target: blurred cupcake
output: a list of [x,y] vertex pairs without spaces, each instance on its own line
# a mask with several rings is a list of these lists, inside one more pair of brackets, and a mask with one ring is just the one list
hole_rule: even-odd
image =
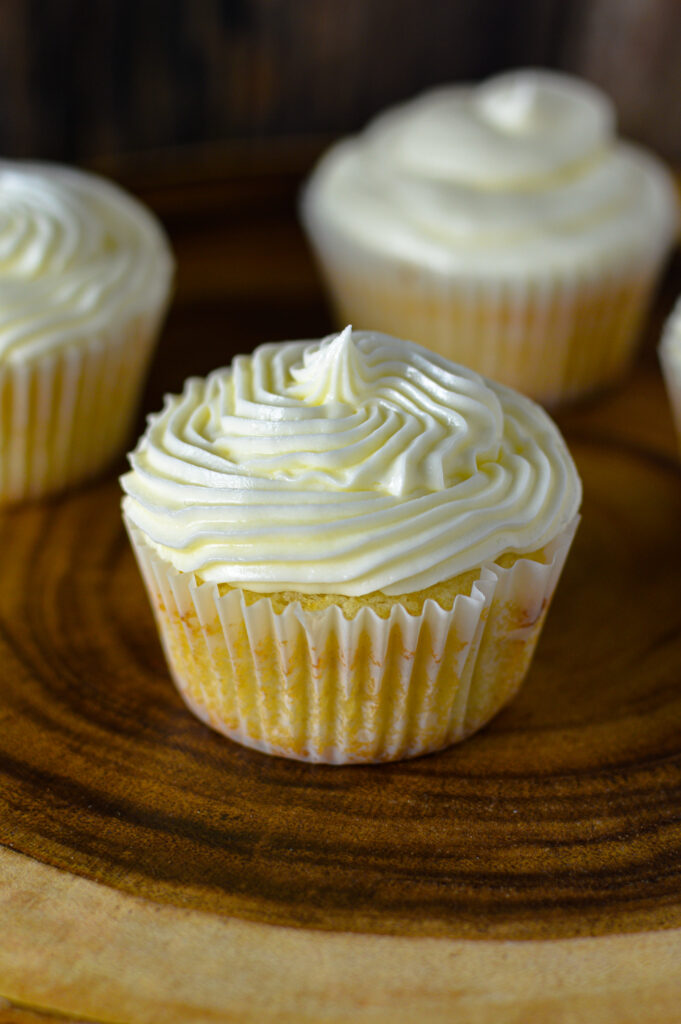
[[632,360],[640,325],[662,264],[677,234],[678,205],[671,177],[655,156],[615,138],[614,108],[602,93],[583,81],[550,72],[526,70],[505,74],[480,85],[443,87],[378,116],[361,135],[339,142],[322,158],[303,192],[301,214],[328,283],[340,320],[408,336],[447,357],[456,360],[550,405],[605,387],[623,375]]
[[169,396],[130,458],[132,470],[122,478],[124,516],[149,594],[174,680],[189,707],[208,724],[249,747],[293,758],[336,763],[385,761],[427,753],[454,743],[480,728],[514,695],[524,678],[577,523],[581,489],[575,466],[553,421],[530,400],[406,341],[348,329],[325,340],[264,345],[205,379],[189,379],[181,396]]
[[173,271],[172,257],[163,230],[148,210],[116,186],[90,174],[49,164],[0,162],[0,505],[40,496],[82,481],[99,472],[121,452],[128,439],[145,374],[168,301]]
[[677,303],[664,328],[658,352],[664,379],[671,406],[678,439],[681,446],[681,297]]

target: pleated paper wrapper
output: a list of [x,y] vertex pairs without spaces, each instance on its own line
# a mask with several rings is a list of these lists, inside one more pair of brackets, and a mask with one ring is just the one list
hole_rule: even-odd
[[102,470],[123,451],[129,439],[146,373],[156,342],[164,309],[137,316],[115,331],[65,345],[56,351],[30,360],[0,363],[0,504],[8,504],[46,495],[89,479]]
[[340,325],[385,332],[418,343],[451,360],[520,391],[547,406],[554,407],[598,391],[617,382],[629,370],[637,350],[641,329],[668,245],[644,246],[639,256],[622,266],[589,268],[579,271],[549,271],[508,277],[459,273],[449,275],[366,250],[340,236],[305,203],[302,216],[314,247]]
[[134,524],[125,522],[148,591],[173,679],[186,704],[204,722],[240,743],[268,753],[314,762],[361,763],[394,760],[432,752],[457,742],[484,725],[515,694],[525,675],[577,525],[577,518],[544,549],[545,563],[522,557],[508,570],[493,564],[481,568],[469,596],[458,594],[449,612],[428,598],[417,616],[397,603],[385,619],[366,606],[348,620],[337,605],[310,612],[295,601],[277,613],[266,594],[249,605],[238,588],[221,593],[218,584],[197,581],[195,574],[179,572],[157,554]]

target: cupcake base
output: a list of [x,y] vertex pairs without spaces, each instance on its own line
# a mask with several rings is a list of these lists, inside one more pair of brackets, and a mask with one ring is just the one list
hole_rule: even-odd
[[318,258],[339,324],[374,330],[408,339],[519,391],[549,407],[581,398],[615,384],[630,368],[666,247],[646,248],[622,266],[610,268],[541,269],[525,276],[468,276],[464,273],[449,275],[361,248],[324,223],[309,198],[302,205],[303,219]]
[[378,615],[369,601],[349,619],[338,604],[303,609],[300,600],[289,600],[277,612],[278,599],[199,581],[194,574],[178,572],[155,552],[135,526],[126,523],[152,605],[173,679],[186,704],[204,722],[240,743],[271,754],[312,762],[369,763],[413,757],[449,746],[479,729],[513,697],[525,676],[577,524],[576,519],[551,544],[536,554],[518,558],[508,569],[495,563],[480,567],[462,590],[461,576],[447,583],[451,599],[447,608],[423,591],[420,611],[413,615],[398,601]]
[[121,453],[130,434],[149,362],[155,346],[162,313],[136,317],[115,336],[97,336],[82,344],[74,344],[32,361],[0,364],[0,506],[41,497],[85,481],[100,472]]

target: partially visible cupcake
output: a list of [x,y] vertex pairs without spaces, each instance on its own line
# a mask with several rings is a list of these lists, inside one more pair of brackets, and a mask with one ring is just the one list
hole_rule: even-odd
[[681,448],[681,298],[680,298],[665,325],[658,351],[662,371],[673,414],[679,445]]
[[360,135],[337,142],[321,160],[303,192],[301,215],[321,264],[341,322],[408,336],[442,355],[472,367],[549,405],[571,400],[615,382],[628,370],[653,287],[678,230],[678,204],[672,179],[658,159],[640,148],[616,139],[614,107],[598,89],[578,79],[546,71],[520,69],[478,85],[442,87],[378,116]]
[[115,185],[91,174],[51,164],[0,161],[0,505],[49,494],[92,477],[121,453],[128,439],[145,375],[170,294],[174,266],[168,243],[159,222],[144,206]]
[[557,428],[542,409],[523,396],[406,341],[348,329],[325,340],[264,345],[205,379],[188,379],[182,396],[169,396],[130,457],[131,471],[122,478],[124,516],[150,598],[173,677],[188,706],[204,721],[239,742],[267,752],[305,760],[341,763],[392,760],[431,752],[458,741],[481,727],[514,695],[524,678],[577,523],[581,489],[578,473]]

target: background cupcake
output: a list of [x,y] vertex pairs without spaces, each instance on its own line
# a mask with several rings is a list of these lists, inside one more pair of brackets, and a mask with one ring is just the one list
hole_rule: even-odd
[[423,754],[459,740],[484,724],[512,697],[523,680],[576,526],[581,490],[574,464],[554,424],[540,408],[522,396],[407,342],[348,329],[323,341],[264,345],[205,379],[190,378],[181,396],[169,396],[131,456],[131,472],[123,477],[125,519],[151,599],[173,677],[188,705],[206,722],[240,742],[268,752],[313,761],[379,761]]
[[681,447],[681,299],[679,299],[674,309],[666,322],[658,352],[667,391],[671,406],[679,443]]
[[144,378],[170,292],[174,262],[161,226],[147,209],[113,184],[93,175],[54,165],[0,161],[0,504],[45,495],[93,476],[121,452],[128,438]]
[[474,87],[456,86],[437,89],[376,118],[361,135],[341,141],[322,158],[302,195],[302,217],[319,258],[341,321],[407,335],[441,353],[550,404],[575,398],[618,380],[632,361],[639,327],[661,266],[676,236],[679,209],[671,178],[657,159],[639,148],[616,140],[614,111],[606,96],[585,82],[547,71],[516,71]]

